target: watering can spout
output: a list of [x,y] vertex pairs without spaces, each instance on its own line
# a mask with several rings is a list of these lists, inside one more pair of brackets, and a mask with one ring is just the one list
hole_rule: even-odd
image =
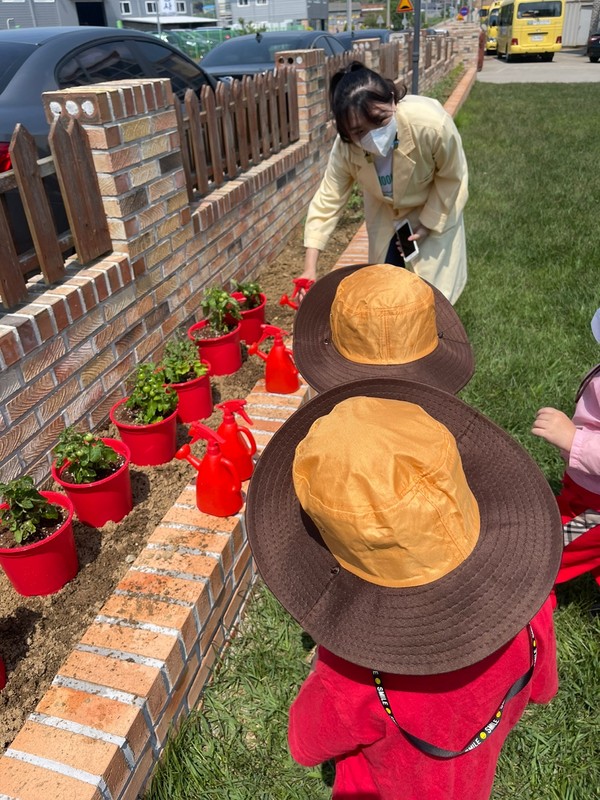
[[202,462],[192,454],[189,444],[185,444],[176,452],[175,457],[180,460],[185,460],[189,463],[198,471]]
[[299,308],[299,303],[293,300],[299,293],[301,291],[307,292],[315,282],[313,280],[306,278],[293,278],[294,289],[290,297],[286,294],[282,295],[279,301],[279,305],[283,306],[287,305],[296,310]]

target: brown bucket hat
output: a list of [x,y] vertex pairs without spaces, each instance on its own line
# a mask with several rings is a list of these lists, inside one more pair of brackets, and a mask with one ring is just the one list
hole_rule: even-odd
[[465,386],[474,373],[474,356],[465,330],[454,308],[440,291],[410,271],[387,264],[354,265],[334,270],[317,281],[306,295],[296,314],[293,331],[293,349],[295,362],[304,379],[319,393],[345,382],[373,377],[400,378],[417,381],[455,393]]
[[411,381],[395,379],[372,379],[344,384],[315,397],[295,413],[272,438],[260,458],[250,483],[245,517],[250,545],[262,578],[279,601],[315,641],[353,663],[386,672],[426,675],[456,670],[478,662],[508,642],[532,619],[548,596],[557,573],[562,551],[560,518],[553,494],[538,466],[515,440],[476,410],[449,393]]

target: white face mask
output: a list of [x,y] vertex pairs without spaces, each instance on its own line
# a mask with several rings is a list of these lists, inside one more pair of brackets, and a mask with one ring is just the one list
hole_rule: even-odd
[[366,151],[375,155],[386,156],[393,145],[397,132],[397,124],[395,116],[394,115],[386,125],[374,129],[360,139],[360,146]]

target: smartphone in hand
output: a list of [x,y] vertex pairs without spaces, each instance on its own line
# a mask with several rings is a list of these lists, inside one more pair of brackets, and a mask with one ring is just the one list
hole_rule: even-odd
[[404,261],[408,262],[414,259],[419,253],[418,242],[409,240],[409,237],[412,236],[412,229],[409,221],[406,219],[401,222],[396,224],[396,238],[399,244],[403,254]]

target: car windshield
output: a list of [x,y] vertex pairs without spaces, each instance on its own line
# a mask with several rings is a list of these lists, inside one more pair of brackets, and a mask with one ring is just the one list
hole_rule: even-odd
[[232,40],[224,45],[209,52],[205,58],[203,64],[210,66],[245,64],[256,64],[270,62],[274,62],[275,52],[301,49],[305,46],[296,39],[289,41],[282,39],[274,42],[263,37],[260,42],[254,38],[246,41]]
[[29,56],[35,49],[35,45],[20,43],[3,42],[0,52],[0,94],[2,93],[16,72]]

